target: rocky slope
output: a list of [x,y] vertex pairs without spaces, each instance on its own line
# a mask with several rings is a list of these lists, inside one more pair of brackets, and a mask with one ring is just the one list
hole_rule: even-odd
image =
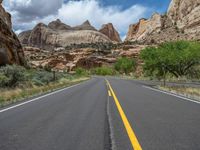
[[189,38],[193,38],[200,37],[200,0],[172,0],[172,1],[169,7],[167,15],[169,15],[168,16],[178,28],[184,30],[185,33],[189,35]]
[[100,32],[107,36],[108,37],[113,41],[117,42],[121,42],[121,40],[119,34],[115,28],[114,27],[112,23],[107,23],[109,24],[104,24],[100,30],[98,31]]
[[104,42],[104,43],[109,42],[111,42],[111,39],[105,35],[97,31],[89,22],[89,21],[84,22],[82,25],[74,27],[69,27],[71,26],[66,25],[59,20],[57,20],[52,22],[47,25],[40,23],[36,25],[34,29],[30,31],[27,31],[23,32],[18,36],[20,40],[23,45],[36,47],[50,50],[59,47],[64,47],[68,46],[72,44],[91,43]]
[[[25,47],[24,50],[30,65],[34,68],[45,68],[49,67],[54,70],[62,72],[62,71],[73,72],[76,68],[81,67],[87,69],[89,69],[95,67],[107,66],[111,66],[116,62],[117,58],[122,57],[134,58],[136,59],[138,64],[142,63],[139,58],[139,54],[141,50],[146,46],[143,45],[123,45],[123,46],[116,48],[118,49],[113,49],[109,51],[106,51],[98,50],[94,48],[78,48],[66,51],[67,50],[57,50],[49,51],[37,48],[29,47]],[[141,72],[141,68],[138,68],[138,72]],[[126,47],[126,51],[122,49]]]
[[200,0],[172,0],[167,13],[166,15],[155,14],[149,19],[141,19],[138,23],[131,25],[130,25],[128,33],[126,39],[126,41],[137,41],[139,42],[152,44],[153,43],[160,43],[165,41],[180,40],[200,40]]
[[24,65],[25,61],[24,59],[24,55],[22,47],[17,37],[13,31],[12,30],[11,15],[5,11],[5,10],[2,6],[2,0],[0,0],[0,65],[10,64],[14,64],[14,63],[22,65]]

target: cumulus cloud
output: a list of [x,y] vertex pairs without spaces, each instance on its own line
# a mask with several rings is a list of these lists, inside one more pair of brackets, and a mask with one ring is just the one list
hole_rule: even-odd
[[123,10],[120,7],[114,6],[103,7],[100,3],[99,1],[85,0],[83,1],[71,1],[65,4],[60,8],[58,13],[58,17],[66,23],[73,25],[76,25],[81,23],[86,20],[90,20],[93,25],[98,28],[103,24],[110,22],[114,24],[114,25],[120,32],[124,33],[127,29],[130,24],[135,22],[147,12],[147,8],[144,7],[140,5],[134,5],[127,9]]
[[123,37],[127,31],[129,25],[135,22],[140,18],[145,16],[149,9],[141,5],[134,5],[124,10],[119,6],[103,6],[99,0],[91,0],[71,1],[55,0],[9,0],[11,1],[4,4],[8,10],[10,10],[13,16],[13,21],[14,29],[19,31],[29,29],[39,22],[47,23],[58,18],[61,19],[65,23],[74,26],[80,24],[86,20],[90,20],[90,21],[96,28],[100,28],[102,24],[110,22],[114,24],[114,25],[118,30]]
[[62,7],[63,1],[64,0],[10,0],[7,2],[5,2],[6,7],[13,12],[11,13],[17,13],[18,20],[23,21],[30,21],[36,19],[45,17],[49,15],[51,15],[57,13],[58,9]]

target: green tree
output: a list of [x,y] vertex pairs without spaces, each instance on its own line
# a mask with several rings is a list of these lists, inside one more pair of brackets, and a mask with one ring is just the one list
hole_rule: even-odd
[[167,72],[173,75],[178,78],[179,77],[188,75],[191,71],[192,68],[197,65],[200,64],[200,43],[196,42],[182,41],[177,41],[175,42],[167,42],[162,44],[157,47],[148,47],[143,50],[142,51],[140,55],[144,62],[144,66],[143,67],[145,72],[149,75],[155,75],[158,77],[164,76]]
[[136,66],[136,63],[134,59],[131,59],[124,57],[121,58],[120,57],[117,61],[114,66],[115,70],[119,71],[118,72],[127,74],[135,70]]

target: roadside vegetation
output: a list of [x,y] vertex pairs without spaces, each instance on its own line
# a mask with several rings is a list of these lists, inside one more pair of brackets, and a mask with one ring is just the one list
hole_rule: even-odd
[[75,84],[88,79],[89,77],[85,74],[81,74],[77,73],[74,75],[70,75],[66,73],[58,73],[60,72],[55,73],[50,71],[40,70],[30,69],[26,69],[20,66],[14,65],[11,66],[9,65],[5,66],[0,68],[0,106],[1,106],[15,102],[29,97],[34,96],[48,92]]
[[178,86],[178,87],[173,86],[175,87],[170,86],[172,87],[168,87],[164,86],[166,87],[158,87],[162,90],[167,91],[177,94],[182,95],[186,97],[194,99],[200,101],[200,86],[199,88],[189,87],[182,87]]
[[160,79],[173,78],[182,79],[180,78],[191,79],[200,79],[200,71],[199,67],[200,63],[200,43],[198,42],[181,41],[178,41],[174,42],[170,42],[164,43],[160,45],[157,47],[148,47],[142,51],[140,56],[141,58],[144,62],[143,68],[145,76],[149,76],[150,77]]
[[124,57],[120,58],[119,58],[113,66],[105,66],[93,68],[90,69],[78,68],[75,70],[76,74],[77,75],[88,76],[92,75],[107,76],[111,76],[128,75],[126,76],[130,75],[130,74],[135,72],[136,66],[136,61],[133,59],[128,58]]
[[[64,87],[75,84],[88,79],[90,75],[111,76],[124,76],[130,78],[137,78],[136,69],[138,65],[136,60],[132,58],[120,57],[113,66],[104,66],[90,69],[78,68],[75,71],[73,75],[66,73],[52,72],[50,68],[38,69],[26,69],[20,66],[13,65],[13,66],[8,65],[0,68],[0,105],[4,105],[32,96],[40,94]],[[159,88],[165,88],[170,91],[176,91],[179,93],[186,93],[198,96],[200,95],[199,89],[189,88],[165,87],[165,81],[200,81],[200,42],[178,41],[173,42],[168,42],[161,44],[157,46],[151,46],[146,48],[142,50],[140,56],[140,60],[142,60],[143,74],[139,79],[144,79],[157,80],[164,81],[164,87]],[[108,49],[115,47],[116,45],[109,43],[106,45],[100,44],[86,44],[74,45],[71,47],[99,47],[99,49],[103,49],[107,46]]]
[[157,46],[158,47],[148,47],[143,50],[142,51],[140,56],[144,63],[143,67],[144,75],[145,77],[149,77],[150,79],[154,79],[163,80],[163,85],[158,87],[159,89],[167,91],[186,96],[186,97],[191,98],[198,100],[200,100],[200,87],[193,87],[167,86],[166,81],[185,82],[194,82],[192,81],[199,82],[200,80],[200,43],[198,42],[192,41],[194,42],[186,41],[176,41],[174,42],[167,42]]

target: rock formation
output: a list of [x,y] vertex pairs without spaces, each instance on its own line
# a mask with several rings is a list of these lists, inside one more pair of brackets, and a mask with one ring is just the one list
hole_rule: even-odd
[[200,39],[200,0],[172,0],[167,13],[168,16],[178,28],[182,30],[189,36],[188,38],[192,39],[196,39],[196,38]]
[[30,47],[26,47],[24,48],[25,54],[28,58],[30,66],[34,68],[39,68],[43,67],[44,68],[48,66],[54,70],[60,71],[60,72],[64,71],[73,72],[76,68],[81,67],[87,69],[89,69],[95,67],[107,66],[111,66],[116,62],[117,58],[122,57],[135,58],[139,65],[141,62],[139,56],[140,51],[146,46],[142,45],[125,45],[129,48],[125,51],[123,49],[124,44],[122,47],[118,47],[117,49],[109,50],[111,51],[105,53],[94,48],[78,48],[71,51],[61,50],[57,50],[49,51],[37,48]]
[[168,14],[164,15],[154,14],[150,19],[146,20],[147,19],[142,19],[137,23],[133,25],[130,25],[128,33],[126,39],[126,41],[136,41],[146,43],[159,43],[167,41],[178,40],[200,40],[200,0],[172,0],[167,13]]
[[33,30],[23,32],[18,36],[22,44],[26,46],[31,46],[51,50],[58,47],[64,47],[68,46],[72,44],[90,43],[105,42],[111,42],[111,41],[108,37],[101,33],[97,31],[96,30],[95,28],[90,25],[89,21],[84,22],[82,25],[74,27],[69,27],[71,26],[66,25],[59,20],[55,20],[57,21],[50,22],[48,26],[42,23],[40,23],[35,26]]
[[159,32],[161,29],[162,24],[161,21],[161,15],[160,15],[156,13],[157,14],[154,14],[149,20],[142,18],[144,19],[140,19],[140,21],[136,24],[130,25],[128,33],[126,40],[135,40],[139,41],[144,39],[144,38],[150,34],[152,34],[154,32]]
[[12,30],[11,15],[5,11],[5,9],[1,6],[2,0],[0,0],[0,65],[13,64],[15,63],[20,65],[24,65],[25,61],[24,59],[24,55],[22,47],[17,37],[13,31]]
[[63,23],[58,19],[55,21],[53,21],[48,24],[48,27],[54,30],[71,30],[71,27],[70,26]]
[[108,24],[103,25],[101,29],[98,31],[100,32],[107,36],[108,37],[113,41],[116,42],[121,42],[121,40],[119,34],[115,28],[114,27],[112,23],[108,23]]
[[76,26],[71,29],[75,30],[91,30],[96,31],[96,29],[92,26],[88,20],[86,21],[81,25],[77,26]]

